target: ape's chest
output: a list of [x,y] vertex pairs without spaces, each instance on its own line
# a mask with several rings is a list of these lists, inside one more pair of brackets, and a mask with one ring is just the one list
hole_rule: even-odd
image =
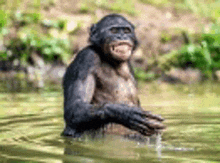
[[110,103],[108,102],[115,103],[120,103],[132,105],[136,105],[138,104],[137,91],[134,78],[130,72],[131,71],[125,71],[121,70],[117,71],[114,69],[105,65],[105,66],[100,67],[96,73],[96,87],[93,99],[93,103]]

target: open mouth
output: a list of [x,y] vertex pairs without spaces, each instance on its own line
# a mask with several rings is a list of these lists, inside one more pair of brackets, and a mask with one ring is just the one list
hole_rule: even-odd
[[117,42],[113,42],[111,45],[111,51],[115,53],[120,54],[122,55],[127,53],[130,52],[131,52],[133,45],[130,41],[121,41],[119,42],[118,40]]

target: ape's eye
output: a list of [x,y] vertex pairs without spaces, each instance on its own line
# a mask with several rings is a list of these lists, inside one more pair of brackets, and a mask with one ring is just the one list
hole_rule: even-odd
[[124,30],[124,33],[131,33],[131,29],[129,28],[124,28],[123,32]]
[[111,28],[111,33],[115,34],[118,33],[118,29],[116,28]]

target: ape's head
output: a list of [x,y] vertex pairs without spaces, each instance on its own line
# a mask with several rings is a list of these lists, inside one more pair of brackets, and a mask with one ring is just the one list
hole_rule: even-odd
[[138,42],[134,32],[134,28],[133,24],[132,24],[122,16],[117,14],[110,14],[101,19],[98,23],[93,25],[91,28],[89,41],[94,45],[102,49],[103,52],[106,56],[118,61],[127,61],[131,56],[134,50],[136,49]]

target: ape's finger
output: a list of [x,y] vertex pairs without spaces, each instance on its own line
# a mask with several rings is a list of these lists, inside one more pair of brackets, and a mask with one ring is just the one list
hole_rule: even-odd
[[159,115],[152,114],[151,112],[147,111],[143,111],[143,115],[148,118],[155,119],[159,121],[164,121],[165,119]]
[[[144,118],[138,115],[134,115],[129,119],[133,121],[134,124],[135,122],[135,125],[144,126],[148,128],[149,129],[153,130],[157,129],[161,130],[159,129],[164,129],[165,127],[166,126],[161,123],[162,122],[154,121],[153,120],[151,121],[146,118]],[[143,126],[142,128],[144,128]]]
[[140,131],[138,132],[145,136],[150,136],[156,133],[155,132],[154,130],[148,130],[150,131],[145,132],[147,131]]
[[167,127],[163,124],[159,122],[151,121],[146,121],[145,124],[146,125],[151,129],[156,130],[154,129],[158,130],[161,130],[166,128]]
[[152,123],[148,121],[147,122],[141,121],[143,122],[139,121],[140,122],[134,121],[130,121],[129,125],[127,125],[127,127],[140,133],[145,136],[150,136],[154,134],[159,133],[162,131],[160,130],[165,128],[165,126],[163,125],[158,124],[160,123]]
[[150,130],[148,127],[142,124],[138,123],[134,121],[130,121],[130,125],[127,127],[129,128],[136,131],[141,132],[149,132]]

